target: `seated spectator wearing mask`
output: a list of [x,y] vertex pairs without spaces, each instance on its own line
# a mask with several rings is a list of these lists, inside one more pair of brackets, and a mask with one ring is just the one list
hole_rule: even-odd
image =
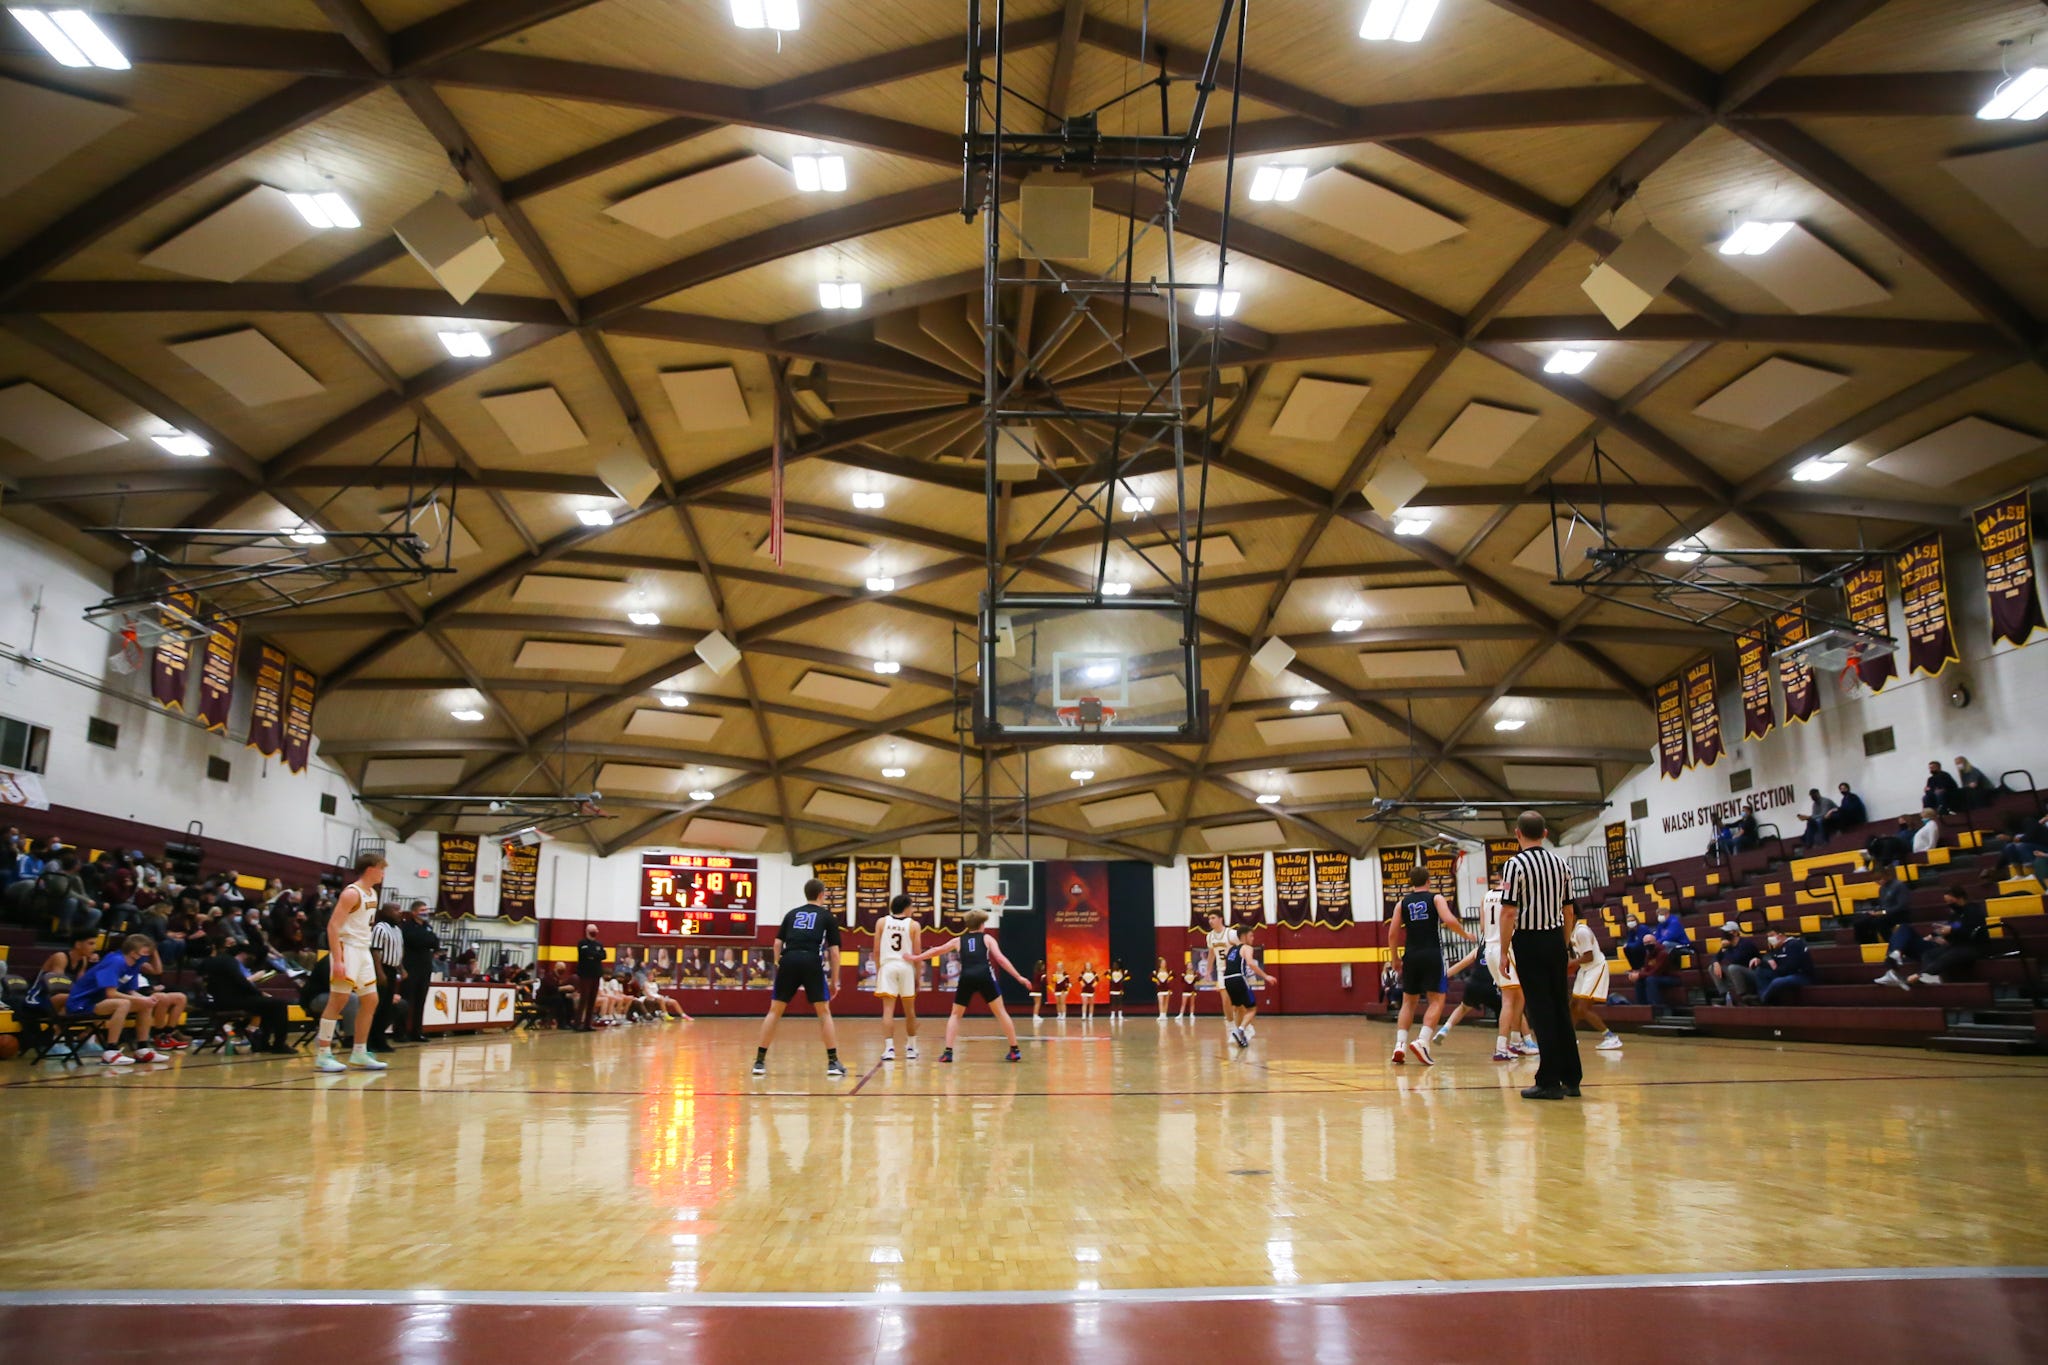
[[1622,952],[1632,969],[1641,970],[1646,957],[1645,941],[1654,936],[1652,927],[1642,922],[1632,911],[1627,918],[1625,931],[1621,941]]
[[1676,952],[1682,955],[1690,952],[1694,946],[1684,925],[1679,910],[1675,906],[1668,910],[1655,935],[1657,940],[1668,945]]
[[1759,1003],[1768,1007],[1780,996],[1812,982],[1813,967],[1807,946],[1801,938],[1773,929],[1767,935],[1767,952],[1753,964],[1759,986]]
[[1865,852],[1873,866],[1881,869],[1902,863],[1911,856],[1914,824],[1911,816],[1901,816],[1895,830],[1876,834],[1866,841]]
[[1922,807],[1946,814],[1959,808],[1958,794],[1960,789],[1957,780],[1944,769],[1939,761],[1935,760],[1928,763],[1928,776],[1923,787]]
[[1723,942],[1710,966],[1710,973],[1725,1004],[1734,1006],[1756,998],[1759,993],[1756,971],[1749,965],[1763,954],[1764,948],[1761,942],[1746,935],[1737,921],[1728,920],[1718,927]]
[[1911,843],[1911,852],[1916,855],[1925,853],[1937,846],[1940,841],[1940,825],[1937,813],[1931,809],[1922,809],[1920,822],[1914,833]]
[[75,857],[68,855],[54,861],[45,869],[41,879],[45,904],[51,917],[57,920],[60,934],[68,939],[98,930],[104,913],[91,903],[78,870],[79,865]]
[[1659,938],[1650,940],[1645,945],[1645,960],[1641,969],[1631,972],[1630,976],[1635,986],[1637,1003],[1657,1008],[1662,1006],[1672,997],[1682,1001],[1684,983],[1680,975],[1677,948]]
[[1997,785],[1990,776],[1970,763],[1966,757],[1959,756],[1955,757],[1956,779],[1960,787],[1959,798],[1962,809],[1978,809],[1993,804],[1998,794]]
[[[1894,932],[1887,960],[1891,965],[1876,983],[1906,990],[1915,984],[1942,985],[1947,977],[1963,971],[1976,961],[1990,954],[1992,947],[1986,912],[1982,904],[1970,900],[1961,888],[1951,887],[1944,892],[1947,920],[1929,926],[1923,937],[1912,924],[1903,924]],[[1924,970],[1900,977],[1899,972],[1909,961],[1921,963]]]
[[1826,836],[1828,816],[1837,809],[1837,802],[1823,796],[1818,787],[1809,789],[1810,807],[1805,819],[1805,831],[1802,837],[1802,847],[1811,849],[1823,842]]
[[1858,943],[1885,943],[1897,929],[1911,921],[1910,892],[1905,882],[1899,878],[1894,867],[1885,863],[1877,868],[1878,892],[1873,910],[1855,912],[1846,918]]
[[1839,799],[1824,821],[1827,832],[1832,834],[1860,828],[1868,819],[1867,810],[1862,798],[1852,791],[1849,782],[1838,783]]

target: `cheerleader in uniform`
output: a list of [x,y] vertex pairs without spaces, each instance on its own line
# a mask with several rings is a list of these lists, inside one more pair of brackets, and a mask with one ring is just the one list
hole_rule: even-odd
[[1172,1007],[1174,976],[1168,967],[1165,957],[1159,957],[1153,976],[1158,1005],[1158,1017],[1162,1023],[1169,1017]]
[[1196,990],[1199,980],[1199,975],[1192,961],[1186,961],[1181,975],[1182,989],[1180,1018],[1191,1018],[1196,998]]
[[1034,1020],[1041,1018],[1048,983],[1045,963],[1041,960],[1037,964],[1032,976],[1031,996],[1033,1008],[1032,1012]]
[[1057,1018],[1062,1021],[1066,1019],[1069,999],[1070,979],[1064,968],[1063,963],[1056,963],[1053,969],[1053,990],[1054,998],[1057,1003]]
[[1109,993],[1112,1019],[1120,1021],[1123,1017],[1123,1006],[1126,982],[1129,975],[1114,961],[1109,974]]
[[1092,1021],[1096,990],[1099,978],[1092,968],[1092,963],[1085,962],[1079,978],[1081,1011],[1081,1018],[1084,1023]]

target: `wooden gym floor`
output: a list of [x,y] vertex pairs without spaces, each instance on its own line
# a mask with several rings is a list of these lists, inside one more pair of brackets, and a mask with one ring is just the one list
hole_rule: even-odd
[[[849,1312],[959,1302],[1128,1312],[1148,1299],[1181,1329],[1230,1302],[1255,1321],[1261,1306],[1320,1297],[1385,1318],[1388,1282],[1608,1279],[1555,1292],[1697,1293],[1705,1323],[1742,1316],[1716,1277],[1885,1327],[1872,1359],[1918,1332],[1955,1331],[1944,1310],[1893,1316],[1850,1301],[1875,1291],[1937,1309],[1984,1294],[2005,1335],[1917,1345],[1956,1358],[2042,1358],[2047,1282],[2001,1274],[1912,1290],[1877,1276],[1804,1275],[1757,1285],[1757,1273],[2048,1266],[2048,1060],[1948,1056],[1909,1050],[1632,1038],[1619,1055],[1588,1050],[1585,1098],[1552,1105],[1518,1099],[1534,1063],[1493,1064],[1490,1031],[1453,1034],[1432,1069],[1387,1064],[1391,1028],[1349,1019],[1270,1019],[1245,1053],[1228,1045],[1219,1022],[1024,1023],[1025,1062],[1006,1065],[992,1020],[968,1020],[960,1063],[937,1063],[942,1021],[925,1020],[922,1061],[881,1065],[875,1023],[841,1024],[848,1081],[828,1081],[814,1022],[786,1023],[764,1082],[748,1076],[756,1026],[742,1019],[471,1040],[400,1050],[389,1073],[320,1076],[302,1059],[193,1059],[120,1073],[9,1065],[0,1078],[0,1340],[66,1342],[75,1303],[97,1291],[200,1291],[304,1325],[329,1310],[310,1290],[389,1304],[427,1290],[507,1308],[638,1293],[656,1306],[775,1304],[788,1295],[854,1295]],[[770,1339],[742,1330],[761,1350],[689,1357],[784,1359]],[[247,1335],[252,1318],[216,1312],[224,1331]],[[1589,1308],[1623,1342],[1628,1319]],[[1756,1355],[1750,1322],[1727,1342]]]

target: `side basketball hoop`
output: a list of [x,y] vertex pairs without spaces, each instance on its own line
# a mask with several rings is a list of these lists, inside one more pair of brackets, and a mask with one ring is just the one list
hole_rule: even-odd
[[991,919],[1000,922],[1002,911],[1007,899],[1006,893],[999,891],[989,893],[984,897]]
[[1062,727],[1084,732],[1093,732],[1115,724],[1116,709],[1103,703],[1098,697],[1084,697],[1077,698],[1076,704],[1058,707],[1055,714]]

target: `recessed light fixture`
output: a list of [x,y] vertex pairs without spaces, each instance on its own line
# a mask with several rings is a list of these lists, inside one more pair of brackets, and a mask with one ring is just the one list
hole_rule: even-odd
[[208,442],[187,432],[175,431],[170,433],[155,435],[152,439],[165,451],[174,456],[184,458],[200,458],[208,456],[211,448]]
[[820,306],[826,309],[853,310],[859,309],[863,302],[863,287],[859,281],[830,280],[818,282]]
[[1289,710],[1296,712],[1309,712],[1315,710],[1319,705],[1319,699],[1314,697],[1298,697],[1291,700],[1289,704]]
[[850,498],[854,509],[867,510],[879,510],[885,506],[885,495],[878,491],[855,491]]
[[485,718],[484,711],[468,708],[450,710],[450,714],[456,720],[468,723],[479,722]]
[[894,590],[895,584],[893,577],[885,575],[869,576],[866,580],[866,587],[868,591],[878,593],[886,593]]
[[488,339],[482,334],[474,331],[441,331],[436,334],[449,355],[458,358],[482,358],[490,356],[492,352]]
[[653,611],[636,610],[628,613],[628,621],[637,626],[657,626],[661,624],[661,617]]
[[1360,37],[1369,41],[1417,42],[1424,36],[1438,6],[1438,0],[1369,0],[1360,31]]
[[48,54],[62,65],[75,68],[92,67],[109,70],[127,70],[132,64],[85,10],[73,8],[50,11],[10,6],[10,12]]
[[1543,367],[1545,372],[1553,374],[1576,375],[1582,373],[1597,356],[1597,351],[1586,349],[1560,349],[1550,354]]
[[1698,541],[1685,541],[1674,544],[1666,552],[1664,557],[1667,561],[1679,563],[1694,563],[1702,557],[1703,550]]
[[1195,293],[1194,310],[1198,317],[1229,317],[1235,314],[1241,301],[1241,291],[1229,287],[1232,278],[1230,268],[1226,267],[1223,272],[1220,291],[1216,288],[1202,288]]
[[1396,520],[1393,529],[1397,536],[1416,536],[1426,533],[1432,526],[1431,518],[1403,515]]
[[873,671],[878,674],[891,675],[900,673],[901,665],[899,661],[884,659],[879,659],[872,662]]
[[689,799],[694,802],[708,802],[715,799],[715,793],[708,789],[699,788],[691,790],[688,794]]
[[1156,497],[1126,494],[1121,501],[1121,510],[1127,514],[1141,514],[1151,512],[1156,504]]
[[2001,82],[1990,99],[1976,113],[1977,118],[1985,120],[2033,121],[2048,113],[2048,68],[2032,67]]
[[287,198],[308,224],[318,230],[359,228],[361,224],[359,217],[341,195],[333,192],[303,193],[287,192]]
[[843,192],[847,187],[845,160],[840,155],[797,154],[792,157],[792,171],[797,190],[804,193],[827,192]]
[[1131,591],[1131,584],[1124,581],[1107,581],[1102,584],[1101,589],[1102,595],[1108,597],[1121,597],[1128,596]]
[[1364,622],[1358,618],[1337,618],[1330,623],[1332,632],[1342,634],[1349,633],[1359,630]]
[[291,542],[302,545],[317,545],[326,543],[326,536],[313,527],[301,523],[289,533],[288,537]]
[[1267,792],[1258,794],[1255,798],[1256,803],[1262,805],[1275,805],[1282,799],[1278,793]]
[[1770,250],[1795,225],[1788,221],[1744,221],[1738,225],[1730,235],[1720,243],[1717,249],[1724,256],[1761,256]]
[[906,777],[906,769],[900,766],[892,766],[881,769],[881,775],[886,779],[900,779]]
[[1495,721],[1493,728],[1500,732],[1510,732],[1522,729],[1527,724],[1526,720],[1518,718],[1503,718]]
[[1298,198],[1307,176],[1307,167],[1299,165],[1265,164],[1255,170],[1248,197],[1257,202],[1290,202]]
[[796,0],[731,0],[731,15],[736,26],[745,29],[768,29],[781,32],[796,31],[801,25]]
[[614,524],[613,516],[609,510],[601,508],[584,508],[577,511],[577,517],[585,526],[596,527],[606,527]]
[[677,692],[662,692],[657,695],[662,706],[670,708],[687,708],[690,704],[687,696]]
[[1078,768],[1070,771],[1070,779],[1079,782],[1085,782],[1094,778],[1095,770],[1084,768]]
[[1791,476],[1794,481],[1809,483],[1824,482],[1836,476],[1848,467],[1847,461],[1829,456],[1806,460],[1792,470]]

